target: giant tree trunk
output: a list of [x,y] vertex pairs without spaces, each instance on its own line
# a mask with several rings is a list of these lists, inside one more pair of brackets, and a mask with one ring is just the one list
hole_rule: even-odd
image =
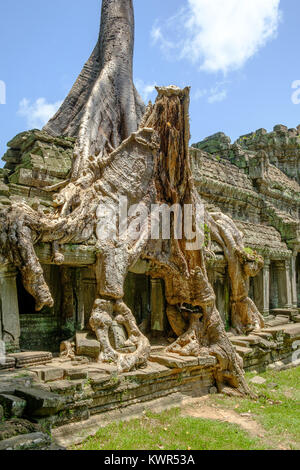
[[[55,214],[45,215],[20,202],[14,202],[0,213],[0,253],[20,269],[25,287],[35,297],[37,311],[45,305],[53,306],[53,300],[34,249],[36,241],[53,243],[53,261],[62,265],[64,261],[59,246],[68,243],[77,244],[94,241],[97,258],[96,266],[97,292],[90,323],[101,344],[100,361],[114,361],[122,371],[146,364],[150,353],[149,342],[137,327],[133,314],[124,303],[124,282],[129,269],[141,256],[152,262],[151,276],[165,279],[166,293],[169,310],[186,311],[186,326],[169,350],[184,355],[212,354],[217,358],[218,364],[215,369],[215,376],[220,391],[228,385],[243,393],[249,393],[243,374],[240,358],[236,354],[225,332],[223,324],[215,305],[215,296],[207,276],[203,246],[191,247],[189,237],[152,240],[149,232],[152,216],[150,209],[154,203],[191,207],[194,233],[199,231],[196,209],[201,202],[191,175],[188,145],[189,139],[189,88],[182,90],[172,87],[158,89],[158,97],[154,106],[149,105],[142,119],[143,106],[132,83],[133,36],[134,28],[132,0],[103,0],[101,30],[98,44],[64,104],[45,129],[53,134],[77,135],[71,181],[53,197],[57,210]],[[120,196],[126,197],[129,206],[140,203],[148,210],[142,220],[137,213],[131,214],[130,221],[141,227],[135,238],[128,227],[122,235],[115,233],[103,238],[104,229],[113,228],[115,222],[113,218],[102,218],[101,208],[110,207],[114,213],[118,213]],[[134,353],[123,354],[114,350],[109,340],[109,332],[113,321],[117,321],[128,332],[128,346],[136,348]]]
[[90,156],[103,156],[119,146],[132,132],[136,131],[141,118],[145,111],[145,107],[133,83],[132,77],[134,38],[134,16],[132,0],[103,0],[102,7],[100,35],[96,46],[92,54],[82,71],[68,96],[56,114],[43,129],[51,134],[77,137],[72,174],[72,180],[77,180],[84,170],[89,171],[88,160]]
[[207,275],[202,233],[204,220],[198,220],[197,207],[202,205],[191,174],[188,142],[190,138],[189,115],[189,88],[182,90],[175,87],[158,88],[158,97],[152,111],[148,110],[149,116],[145,121],[145,126],[154,129],[159,136],[160,146],[156,170],[155,181],[158,201],[171,207],[181,208],[183,212],[188,211],[189,217],[180,222],[184,225],[190,222],[193,229],[186,232],[182,226],[182,239],[175,239],[175,226],[179,223],[175,215],[172,222],[173,230],[170,241],[165,241],[159,250],[151,240],[146,256],[152,261],[153,267],[151,276],[164,279],[166,290],[166,299],[170,308],[176,311],[179,318],[182,310],[187,311],[187,328],[180,332],[179,337],[167,350],[184,356],[199,356],[209,354],[215,356],[218,361],[215,376],[219,391],[231,393],[233,389],[242,394],[249,393],[249,389],[243,377],[242,364],[226,334],[222,320],[216,307],[214,292]]

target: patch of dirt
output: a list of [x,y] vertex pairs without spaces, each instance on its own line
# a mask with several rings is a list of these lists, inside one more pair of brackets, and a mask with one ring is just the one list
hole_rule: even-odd
[[211,403],[209,397],[203,397],[203,398],[191,400],[183,403],[182,410],[182,416],[225,422],[237,425],[245,431],[252,437],[257,437],[263,440],[265,444],[271,448],[278,448],[282,450],[287,450],[287,448],[271,441],[267,438],[265,429],[250,416],[241,415],[234,411],[229,409],[224,409]]
[[216,420],[238,425],[243,429],[248,432],[251,436],[263,438],[265,434],[265,432],[261,425],[260,425],[254,420],[250,417],[242,416],[232,410],[228,409],[222,409],[218,407],[208,405],[203,403],[196,406],[187,406],[182,409],[183,416],[187,416],[192,417],[206,419]]

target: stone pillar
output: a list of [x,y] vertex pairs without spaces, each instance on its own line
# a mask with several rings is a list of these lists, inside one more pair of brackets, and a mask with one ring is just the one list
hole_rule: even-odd
[[16,269],[10,266],[6,266],[4,267],[0,267],[0,339],[5,342],[8,351],[15,351],[19,349],[20,327],[20,323],[16,277],[17,273]]
[[291,260],[289,259],[287,260],[285,260],[285,279],[286,299],[286,308],[292,308],[293,306],[292,293],[292,287],[291,268]]
[[288,259],[276,264],[276,270],[278,286],[279,302],[279,308],[292,308],[292,291],[291,272],[290,274],[291,267],[291,263],[290,259]]
[[151,330],[153,331],[164,332],[166,324],[165,303],[162,280],[158,279],[151,279]]
[[261,312],[264,316],[268,316],[269,315],[270,305],[270,259],[265,259],[264,262],[264,267],[263,267],[261,276],[262,280],[262,303],[261,308],[262,306],[262,312]]
[[291,260],[291,277],[292,297],[292,304],[293,308],[297,308],[298,303],[297,294],[297,275],[296,270],[297,252],[293,252],[293,254]]
[[78,330],[84,330],[85,326],[85,315],[84,294],[84,288],[82,274],[82,269],[78,268],[76,271],[76,283],[77,305],[77,312],[76,325]]

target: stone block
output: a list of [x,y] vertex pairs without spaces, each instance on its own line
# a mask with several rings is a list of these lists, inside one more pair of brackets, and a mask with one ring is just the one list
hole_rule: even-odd
[[284,125],[279,124],[279,125],[274,126],[273,130],[275,131],[273,132],[284,133],[288,133],[288,127]]
[[16,368],[21,368],[28,367],[36,365],[45,364],[51,361],[53,357],[51,352],[38,352],[35,351],[31,352],[25,352],[9,354],[8,357],[10,357],[14,359],[16,363]]
[[49,435],[39,432],[28,434],[12,437],[12,438],[0,441],[0,451],[7,450],[30,450],[43,449],[43,448],[47,449],[51,444],[51,439]]
[[75,392],[76,388],[75,384],[69,381],[64,380],[60,380],[50,384],[50,388],[51,392],[64,395],[65,394],[70,394],[74,392]]
[[5,417],[8,418],[20,418],[23,414],[26,406],[26,402],[24,399],[8,394],[1,394],[0,397],[0,403],[3,408]]
[[91,333],[87,332],[77,332],[76,335],[76,354],[79,356],[86,356],[91,357],[97,359],[100,353],[100,344]]
[[0,363],[0,371],[3,370],[8,370],[16,368],[15,367],[16,360],[12,357],[6,356],[5,358],[1,358]]
[[36,373],[39,379],[45,382],[52,382],[58,380],[60,380],[64,378],[64,371],[62,368],[44,367],[40,367],[42,368],[31,369],[31,371]]
[[39,417],[52,415],[56,413],[62,409],[65,403],[64,398],[59,395],[36,388],[19,388],[15,390],[15,395],[26,400],[27,405],[25,411],[26,415],[33,416],[39,416]]
[[252,354],[253,352],[254,351],[250,348],[239,346],[234,346],[235,349],[238,354],[242,357],[248,356]]
[[178,355],[172,354],[162,353],[164,354],[154,354],[152,353],[149,359],[152,362],[156,362],[166,367],[173,369],[183,369],[184,367],[193,366],[198,366],[198,358],[194,357],[191,358],[187,357],[183,357]]
[[64,374],[65,378],[72,380],[78,380],[87,379],[88,377],[88,371],[83,369],[73,368],[69,368],[64,370]]

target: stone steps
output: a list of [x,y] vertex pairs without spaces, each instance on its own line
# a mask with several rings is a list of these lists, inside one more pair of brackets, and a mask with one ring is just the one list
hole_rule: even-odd
[[278,309],[273,309],[269,312],[273,315],[277,317],[278,316],[282,316],[286,317],[291,318],[299,313],[299,310],[296,308],[276,308]]
[[173,369],[178,369],[188,367],[196,367],[200,366],[205,367],[213,367],[216,365],[217,361],[215,357],[209,355],[201,357],[197,357],[179,356],[178,354],[166,353],[167,352],[156,353],[152,352],[149,359],[151,362],[155,362],[166,367]]
[[53,357],[52,352],[42,351],[43,352],[35,351],[30,351],[28,352],[23,352],[7,354],[4,358],[0,357],[0,371],[7,371],[17,369],[21,369],[40,365],[44,365],[52,361]]
[[237,353],[244,359],[244,366],[245,370],[255,370],[259,369],[263,370],[272,364],[282,361],[286,364],[291,363],[294,350],[293,346],[296,340],[300,340],[300,323],[283,322],[279,316],[280,321],[274,321],[275,325],[267,327],[259,331],[256,331],[247,336],[234,336],[230,333],[228,336]]
[[36,365],[40,365],[50,363],[53,358],[52,353],[50,352],[41,352],[31,351],[29,352],[24,352],[9,354],[7,358],[11,358],[15,360],[15,367],[18,368],[23,368],[32,366]]
[[274,319],[270,320],[266,320],[265,324],[266,324],[267,327],[277,326],[284,325],[288,323],[289,323],[290,318],[289,316],[277,315]]
[[251,355],[253,351],[252,349],[248,347],[238,346],[234,346],[235,349],[238,354],[243,358],[243,357]]

